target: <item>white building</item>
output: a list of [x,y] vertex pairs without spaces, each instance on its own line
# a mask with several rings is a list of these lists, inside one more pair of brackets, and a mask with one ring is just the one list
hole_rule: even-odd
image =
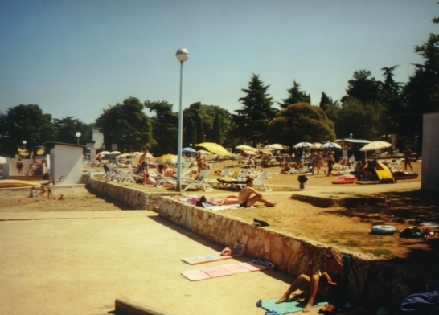
[[51,141],[48,141],[44,144],[48,155],[48,160],[49,176],[54,179],[57,185],[76,184],[80,182],[83,171],[83,154],[84,146]]

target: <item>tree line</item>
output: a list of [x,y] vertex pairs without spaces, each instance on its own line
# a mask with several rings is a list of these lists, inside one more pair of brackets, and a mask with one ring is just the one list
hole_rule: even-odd
[[[381,67],[383,80],[378,80],[373,77],[370,71],[362,69],[354,72],[353,78],[349,80],[345,96],[335,101],[323,91],[319,103],[311,106],[311,98],[295,80],[287,92],[287,97],[276,103],[268,92],[270,86],[264,83],[258,75],[253,73],[247,87],[240,90],[245,94],[239,100],[243,107],[231,112],[217,105],[209,105],[198,102],[191,104],[183,112],[183,147],[193,146],[206,141],[218,143],[227,147],[234,147],[239,144],[278,143],[291,146],[301,141],[315,142],[330,141],[353,134],[354,138],[377,140],[392,134],[397,134],[398,147],[409,146],[416,150],[421,150],[423,113],[439,112],[439,34],[430,34],[428,40],[421,45],[415,46],[414,51],[422,57],[424,62],[420,64],[414,64],[414,72],[405,84],[394,80],[394,73],[399,65]],[[46,113],[36,104],[21,104],[0,114],[0,153],[4,155],[14,155],[24,139],[30,148],[49,140],[76,144],[76,132],[81,132],[81,144],[91,141],[91,129],[97,127],[104,133],[106,149],[111,149],[112,144],[117,144],[119,151],[128,152],[137,151],[148,148],[157,155],[177,152],[178,112],[173,112],[173,105],[165,101],[141,101],[135,97],[129,97],[121,103],[107,107],[93,124],[87,124],[72,117],[57,119]],[[438,24],[439,18],[434,18],[433,23]],[[146,114],[148,110],[153,114],[151,118]]]

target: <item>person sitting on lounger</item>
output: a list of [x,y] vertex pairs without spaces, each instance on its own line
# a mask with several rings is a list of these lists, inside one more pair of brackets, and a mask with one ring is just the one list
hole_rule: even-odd
[[240,192],[238,197],[238,201],[241,207],[250,207],[257,202],[261,202],[265,204],[266,207],[274,207],[276,204],[276,202],[271,202],[263,198],[261,193],[256,190],[252,187],[253,185],[253,178],[247,178],[246,182],[246,186],[242,188]]

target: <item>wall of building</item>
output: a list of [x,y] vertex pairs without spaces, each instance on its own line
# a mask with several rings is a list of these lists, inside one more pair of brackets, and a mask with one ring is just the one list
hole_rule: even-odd
[[[83,146],[76,146],[56,144],[51,151],[50,156],[50,177],[55,179],[56,185],[71,184],[78,184],[81,180],[83,169]],[[62,182],[57,182],[62,175]]]
[[104,149],[105,145],[104,138],[104,134],[102,133],[101,132],[99,128],[92,128],[92,141],[96,142],[95,143],[95,145],[94,145],[96,149]]
[[423,130],[422,157],[421,186],[421,190],[435,191],[439,191],[439,164],[437,160],[439,156],[439,113],[430,113],[424,115]]

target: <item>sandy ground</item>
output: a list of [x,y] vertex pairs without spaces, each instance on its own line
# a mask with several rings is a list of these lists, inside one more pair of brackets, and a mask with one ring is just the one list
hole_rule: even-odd
[[[54,193],[56,200],[48,200],[44,197],[28,198],[28,189],[9,189],[0,191],[0,247],[2,254],[0,261],[0,295],[2,299],[0,314],[106,314],[112,311],[114,299],[120,296],[151,305],[173,314],[264,314],[263,310],[253,307],[256,300],[276,297],[284,292],[292,276],[272,271],[241,274],[196,282],[192,282],[179,276],[183,270],[200,268],[183,264],[180,259],[184,257],[207,254],[220,250],[222,246],[208,241],[158,218],[155,213],[146,211],[121,211],[121,207],[110,200],[101,199],[90,193],[83,186],[71,187],[57,186]],[[375,213],[384,209],[361,209],[317,208],[290,198],[292,193],[298,192],[297,175],[279,175],[279,167],[272,167],[269,182],[274,188],[273,192],[266,193],[266,197],[279,202],[275,208],[258,207],[246,210],[224,211],[224,215],[242,217],[252,221],[253,217],[265,220],[274,228],[298,235],[303,235],[334,245],[334,240],[341,239],[340,246],[363,252],[368,250],[367,246],[350,246],[342,239],[351,237],[365,238],[372,222],[392,220],[390,211],[384,219]],[[321,176],[310,176],[305,193],[328,194],[359,193],[348,187],[339,188],[330,183],[333,178]],[[378,193],[385,190],[416,190],[420,188],[420,178],[401,183],[361,188],[364,193]],[[385,247],[410,248],[405,252],[395,251],[394,255],[404,255],[410,259],[410,249],[426,243],[401,244],[399,238],[386,239]],[[351,232],[342,237],[319,234],[319,231],[328,231],[328,226],[348,227]],[[208,195],[216,197],[237,193],[222,190]],[[165,189],[124,183],[148,190],[157,189],[169,192]],[[420,174],[420,163],[414,163],[415,170]],[[64,194],[64,201],[57,200],[60,194]],[[411,205],[406,202],[404,206],[406,211]],[[198,190],[189,193],[200,195]],[[432,206],[423,202],[424,207]],[[416,202],[413,207],[420,207]]]

